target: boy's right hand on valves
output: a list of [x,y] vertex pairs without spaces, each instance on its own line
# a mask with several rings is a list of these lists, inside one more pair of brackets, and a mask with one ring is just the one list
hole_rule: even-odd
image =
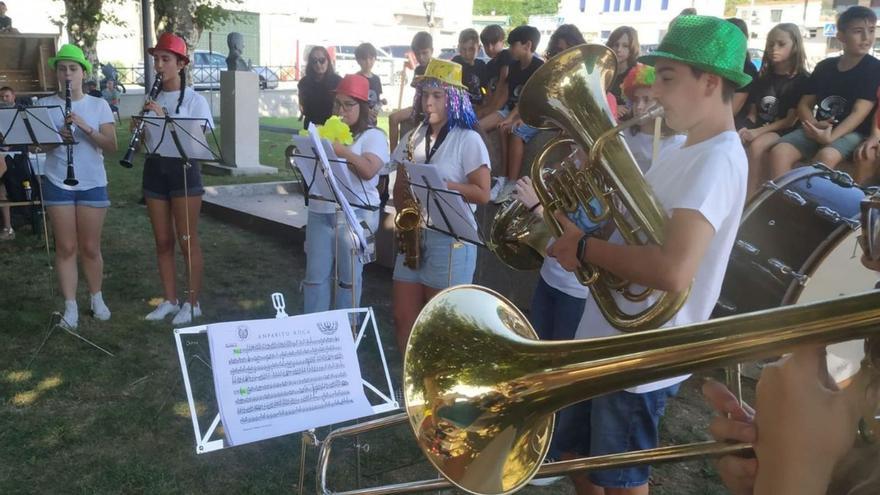
[[539,207],[532,210],[532,208],[539,203],[539,201],[530,177],[524,176],[517,181],[515,186],[514,197],[520,201],[524,206],[534,212],[538,212],[540,209]]

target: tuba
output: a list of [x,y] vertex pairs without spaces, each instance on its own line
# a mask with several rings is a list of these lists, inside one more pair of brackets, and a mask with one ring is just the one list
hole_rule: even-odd
[[[520,113],[524,122],[534,127],[559,128],[570,138],[558,138],[548,143],[531,164],[531,177],[537,195],[544,209],[544,222],[516,221],[511,218],[525,210],[512,207],[499,213],[499,223],[514,226],[529,226],[526,230],[496,235],[493,245],[506,247],[495,251],[511,266],[521,265],[522,254],[540,248],[530,256],[542,256],[548,235],[559,237],[563,229],[554,216],[555,212],[573,213],[582,208],[592,223],[613,222],[627,244],[663,244],[667,217],[619,133],[623,129],[657,117],[663,111],[659,108],[644,117],[618,126],[606,100],[606,88],[614,78],[617,62],[612,50],[600,45],[581,45],[562,52],[539,68],[523,87],[519,103]],[[637,287],[596,266],[584,265],[575,272],[580,283],[588,286],[605,319],[618,330],[626,332],[653,329],[668,321],[685,302],[689,291],[675,293]],[[553,150],[562,145],[578,147],[588,155],[586,163],[579,169],[566,161],[551,174],[544,173]],[[624,311],[615,298],[615,292],[629,302],[640,302],[657,295],[650,306],[634,314]],[[512,248],[511,238],[530,246],[528,250]]]
[[[411,186],[407,185],[403,202],[403,207],[395,214],[394,223],[397,234],[399,252],[405,256],[404,266],[416,271],[419,267],[421,248],[421,228],[422,220],[421,209],[412,192]],[[406,158],[408,162],[413,162],[415,140],[423,124],[413,130],[406,147]]]

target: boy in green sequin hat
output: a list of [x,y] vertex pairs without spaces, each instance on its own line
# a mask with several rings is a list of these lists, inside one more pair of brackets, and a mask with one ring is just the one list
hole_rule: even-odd
[[[722,283],[743,210],[748,169],[747,158],[735,128],[731,103],[735,89],[749,82],[750,78],[742,72],[746,50],[746,37],[733,25],[719,18],[700,16],[682,16],[673,21],[658,50],[640,61],[656,67],[656,77],[651,94],[665,110],[667,123],[673,130],[688,134],[684,142],[663,148],[645,176],[645,181],[667,217],[660,237],[663,243],[627,244],[617,230],[606,239],[583,233],[562,214],[556,217],[564,227],[563,235],[547,250],[567,270],[573,270],[586,263],[635,284],[633,290],[654,289],[648,299],[634,302],[618,291],[612,291],[617,306],[631,318],[650,310],[661,292],[688,292],[685,301],[670,319],[652,321],[650,329],[697,323],[709,319],[720,294]],[[659,423],[668,402],[687,375],[646,383],[587,401],[559,418],[561,429],[569,422],[578,426],[564,448],[576,456],[592,456],[658,447]],[[642,495],[648,494],[649,465],[596,471],[573,477],[578,494],[603,493]],[[620,334],[620,329],[609,323],[593,297],[588,299],[575,338],[598,338]]]

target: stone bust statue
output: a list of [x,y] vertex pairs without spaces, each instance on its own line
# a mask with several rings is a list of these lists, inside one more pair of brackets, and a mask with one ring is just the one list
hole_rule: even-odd
[[228,58],[226,58],[227,64],[227,69],[230,71],[248,71],[252,70],[242,57],[242,53],[244,48],[244,40],[242,35],[237,32],[230,32],[227,37],[227,42],[229,50]]

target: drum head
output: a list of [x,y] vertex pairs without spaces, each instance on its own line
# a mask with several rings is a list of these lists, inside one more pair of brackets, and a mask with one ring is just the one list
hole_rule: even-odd
[[[799,304],[821,301],[871,290],[880,279],[880,274],[864,267],[860,261],[862,252],[857,240],[860,230],[855,230],[845,237],[820,260],[808,283],[792,303]],[[837,383],[852,377],[859,369],[861,361],[864,357],[864,340],[855,340],[828,346],[828,370]]]

